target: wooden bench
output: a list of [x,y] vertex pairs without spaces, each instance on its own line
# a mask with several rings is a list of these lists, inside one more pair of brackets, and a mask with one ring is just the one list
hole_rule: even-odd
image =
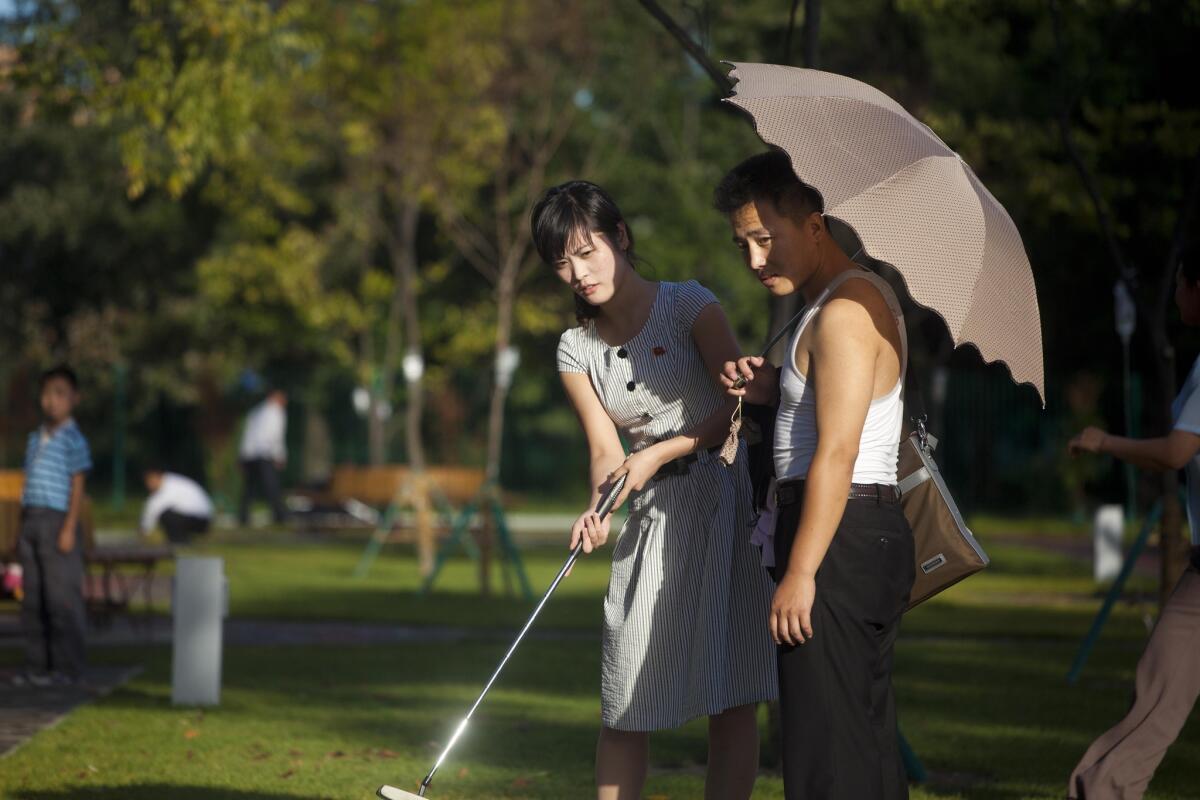
[[434,566],[436,539],[450,533],[459,510],[479,499],[485,480],[484,470],[459,466],[431,466],[419,473],[405,465],[339,465],[334,468],[329,487],[321,496],[340,504],[352,499],[384,512],[384,516],[374,533],[355,574],[364,575],[384,541],[416,543],[420,573],[428,575]]
[[[397,499],[404,499],[406,493],[420,490],[413,469],[402,465],[339,465],[334,468],[327,494],[337,501],[352,499],[377,508],[385,508]],[[457,466],[431,466],[424,470],[423,477],[427,490],[437,494],[452,506],[464,506],[479,493],[484,481],[484,472],[480,469]]]
[[[174,553],[171,547],[138,544],[100,546],[96,544],[94,518],[91,499],[85,495],[82,504],[79,523],[87,572],[84,589],[89,604],[108,610],[127,608],[138,590],[142,590],[147,610],[152,600],[151,591],[159,562],[173,560]],[[23,472],[19,470],[0,470],[0,561],[16,559],[16,545],[20,530],[20,501],[23,484]]]

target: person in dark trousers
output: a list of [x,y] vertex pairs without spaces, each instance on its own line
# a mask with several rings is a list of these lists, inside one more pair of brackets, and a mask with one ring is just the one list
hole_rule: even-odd
[[158,466],[151,466],[144,471],[143,479],[149,494],[144,508],[140,524],[140,533],[146,537],[156,526],[161,527],[168,541],[174,544],[188,544],[194,536],[207,533],[214,510],[211,499],[200,485],[186,476],[167,471]]
[[256,494],[263,496],[269,502],[275,523],[282,523],[286,517],[286,511],[282,498],[280,473],[286,464],[286,411],[287,397],[284,391],[275,388],[248,414],[239,446],[239,457],[243,474],[243,489],[239,511],[239,521],[244,526],[248,523],[250,504]]
[[17,674],[17,683],[36,686],[67,685],[80,681],[85,662],[85,611],[83,595],[84,563],[78,529],[85,488],[85,475],[92,465],[88,443],[71,416],[79,398],[77,376],[67,365],[59,365],[42,374],[40,384],[41,426],[30,434],[26,448],[18,554],[23,573],[24,595],[21,607],[21,623],[26,642],[24,672]]
[[[1080,800],[1134,800],[1143,796],[1162,758],[1187,721],[1200,694],[1200,361],[1198,357],[1172,406],[1173,428],[1166,436],[1150,439],[1134,439],[1114,435],[1095,427],[1087,427],[1068,443],[1070,454],[1105,454],[1153,471],[1186,469],[1188,517],[1192,544],[1191,561],[1164,606],[1136,670],[1134,698],[1127,716],[1093,742],[1069,777],[1068,797]],[[1200,251],[1194,245],[1183,250],[1176,279],[1175,301],[1184,325],[1200,328]]]
[[728,217],[747,267],[773,296],[801,293],[807,306],[790,340],[781,370],[750,356],[725,364],[722,381],[730,393],[756,404],[778,406],[774,436],[777,518],[773,539],[776,586],[767,624],[777,645],[785,796],[790,800],[896,800],[909,794],[898,742],[892,677],[894,643],[915,575],[913,535],[898,503],[897,472],[903,413],[902,393],[907,353],[904,318],[896,295],[882,278],[852,262],[829,235],[819,194],[796,178],[787,155],[774,151],[752,157],[733,169],[716,188],[714,205]]

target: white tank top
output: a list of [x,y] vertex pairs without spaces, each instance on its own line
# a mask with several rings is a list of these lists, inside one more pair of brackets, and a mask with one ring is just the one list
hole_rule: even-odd
[[897,323],[901,346],[901,373],[896,385],[889,393],[872,401],[867,412],[851,482],[863,484],[895,484],[897,480],[897,465],[903,417],[903,389],[907,359],[907,339],[902,309],[890,285],[877,274],[868,270],[854,270],[839,274],[805,312],[790,341],[788,356],[780,374],[781,397],[775,424],[774,457],[777,480],[806,478],[817,444],[815,392],[795,366],[795,352],[799,337],[836,288],[849,279],[858,278],[870,281],[882,294]]

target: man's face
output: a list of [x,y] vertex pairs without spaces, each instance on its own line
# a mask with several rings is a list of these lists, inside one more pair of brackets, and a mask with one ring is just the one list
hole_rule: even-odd
[[750,202],[730,215],[734,242],[742,252],[746,265],[773,296],[785,296],[796,292],[811,273],[809,253],[813,252],[813,243],[805,225],[799,225],[775,209],[771,202]]
[[77,400],[77,393],[68,380],[61,377],[55,376],[46,380],[41,388],[40,399],[40,406],[43,414],[48,421],[55,425],[64,421],[70,416]]

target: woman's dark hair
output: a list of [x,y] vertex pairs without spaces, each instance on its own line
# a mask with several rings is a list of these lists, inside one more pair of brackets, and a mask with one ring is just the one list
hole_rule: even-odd
[[[624,224],[624,218],[614,200],[604,189],[589,181],[575,180],[550,188],[534,207],[531,216],[531,227],[533,243],[541,259],[549,265],[553,265],[561,259],[572,244],[596,232],[603,234],[614,248],[619,247],[621,240],[619,226]],[[599,315],[599,308],[575,295],[575,316],[581,324]],[[635,262],[633,234],[626,223],[625,228],[628,246],[624,254],[631,264]]]
[[729,215],[751,203],[767,199],[779,213],[791,215],[795,218],[806,217],[812,213],[823,213],[823,200],[816,190],[799,180],[794,171],[789,157],[781,150],[771,150],[749,157],[729,171],[714,190],[714,207],[721,213]]

